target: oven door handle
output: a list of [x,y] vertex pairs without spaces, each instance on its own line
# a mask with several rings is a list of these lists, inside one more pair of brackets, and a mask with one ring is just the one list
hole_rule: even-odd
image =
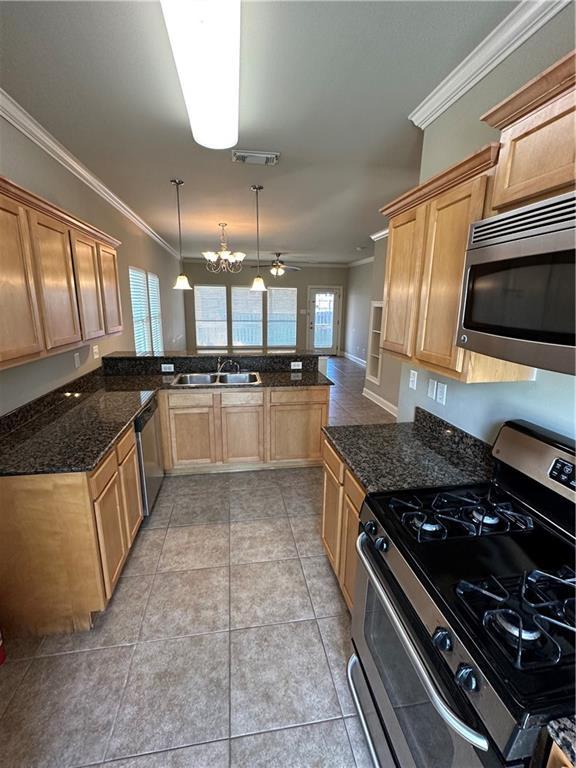
[[489,751],[489,743],[486,737],[469,726],[449,707],[435,682],[431,677],[415,645],[395,607],[388,595],[382,586],[365,552],[365,544],[368,540],[366,533],[360,533],[356,543],[356,549],[372,585],[385,609],[388,616],[397,633],[414,668],[436,711],[447,725],[460,736],[479,750]]
[[360,664],[356,654],[352,654],[349,659],[347,666],[347,679],[352,697],[358,716],[361,727],[364,734],[367,746],[374,766],[379,766],[379,762],[372,738],[368,726],[366,719],[361,706],[359,696],[353,678],[353,669]]

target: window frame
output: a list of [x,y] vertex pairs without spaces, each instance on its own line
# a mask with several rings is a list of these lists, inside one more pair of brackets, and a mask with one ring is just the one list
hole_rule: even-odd
[[[298,288],[293,286],[269,286],[266,295],[266,345],[268,348],[281,349],[291,349],[297,347],[298,329]],[[269,299],[274,291],[288,291],[293,292],[294,298],[294,342],[289,344],[272,344],[270,341],[270,303]]]
[[[229,286],[224,285],[200,283],[193,286],[194,325],[194,336],[196,348],[203,349],[224,349],[228,347],[229,340],[231,337],[230,314],[229,307]],[[196,290],[203,288],[211,288],[224,289],[225,322],[226,336],[226,340],[224,344],[212,345],[199,344],[198,324],[198,319],[196,309]],[[208,321],[221,323],[224,321]]]

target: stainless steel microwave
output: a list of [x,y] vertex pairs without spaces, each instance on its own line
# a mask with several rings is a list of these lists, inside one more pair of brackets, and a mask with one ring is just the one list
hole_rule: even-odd
[[568,193],[474,223],[470,229],[461,300],[457,341],[459,347],[497,358],[539,368],[571,374],[575,374],[575,278],[576,193]]

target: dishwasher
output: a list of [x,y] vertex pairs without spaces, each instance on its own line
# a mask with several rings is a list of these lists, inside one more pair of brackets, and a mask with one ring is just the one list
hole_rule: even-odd
[[143,510],[144,516],[149,516],[162,484],[164,475],[156,399],[155,397],[136,418],[134,424],[138,457]]

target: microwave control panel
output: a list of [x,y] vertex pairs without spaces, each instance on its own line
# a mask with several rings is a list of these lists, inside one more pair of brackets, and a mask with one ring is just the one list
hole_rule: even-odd
[[548,476],[571,490],[576,490],[576,484],[575,465],[560,458],[556,458],[553,463]]

